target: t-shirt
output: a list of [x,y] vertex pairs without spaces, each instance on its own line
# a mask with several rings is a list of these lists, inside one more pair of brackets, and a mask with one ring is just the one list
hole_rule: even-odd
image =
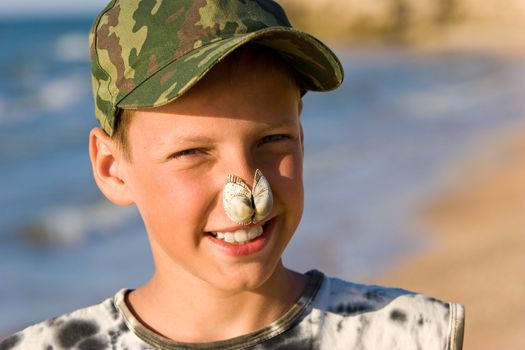
[[358,284],[324,276],[321,272],[314,270],[307,273],[309,281],[298,302],[280,318],[268,326],[252,333],[226,340],[207,343],[181,343],[166,338],[150,329],[135,317],[126,303],[126,295],[130,290],[123,289],[110,298],[97,305],[91,306],[32,326],[3,340],[0,344],[0,350],[15,349],[48,350],[69,349],[88,350],[107,349],[245,349],[325,349],[393,350],[398,349],[453,350],[462,349],[464,318],[464,310],[462,306],[403,290]]

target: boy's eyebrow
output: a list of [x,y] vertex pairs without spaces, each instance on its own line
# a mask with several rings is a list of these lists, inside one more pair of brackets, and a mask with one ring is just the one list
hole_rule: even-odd
[[267,126],[263,129],[273,129],[282,127],[295,126],[297,122],[292,118],[290,119],[283,120],[275,123],[268,123],[264,126]]
[[261,127],[260,133],[268,134],[275,133],[287,133],[298,128],[298,123],[295,123],[291,121],[287,121],[289,122],[283,122],[272,124],[266,124],[262,129]]
[[180,137],[176,137],[168,140],[164,140],[160,142],[160,145],[172,146],[175,145],[189,143],[212,143],[214,142],[212,138],[202,135],[204,136],[198,136]]

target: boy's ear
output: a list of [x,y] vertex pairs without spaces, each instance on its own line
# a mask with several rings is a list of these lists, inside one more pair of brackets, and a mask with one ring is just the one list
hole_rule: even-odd
[[304,158],[304,133],[302,123],[300,123],[300,133],[301,147],[303,156]]
[[91,130],[89,137],[89,151],[92,168],[95,181],[100,190],[109,200],[118,205],[126,206],[133,203],[130,195],[128,186],[121,175],[120,163],[124,161],[114,141],[100,128],[95,128]]
[[[304,157],[304,133],[302,123],[300,119],[299,120],[300,128],[300,136],[302,151]],[[302,97],[299,101],[298,112],[299,117],[300,118],[302,114],[303,108],[303,102]]]

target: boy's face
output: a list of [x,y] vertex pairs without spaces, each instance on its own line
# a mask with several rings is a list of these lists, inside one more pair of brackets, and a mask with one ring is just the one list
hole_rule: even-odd
[[[211,71],[205,80],[181,98],[166,106],[134,111],[128,136],[132,157],[131,161],[119,160],[122,178],[145,223],[150,239],[158,276],[179,278],[229,291],[252,290],[262,286],[277,268],[282,269],[281,255],[297,227],[303,210],[303,136],[300,121],[301,103],[298,89],[292,79],[281,73],[268,74],[260,65],[252,67],[245,63],[228,72],[220,67]],[[228,173],[240,176],[251,188],[255,169],[260,169],[270,184],[274,199],[273,210],[263,222],[263,235],[254,241],[239,245],[226,243],[214,237],[216,232],[229,232],[248,227],[236,224],[227,217],[222,204],[222,191]]]

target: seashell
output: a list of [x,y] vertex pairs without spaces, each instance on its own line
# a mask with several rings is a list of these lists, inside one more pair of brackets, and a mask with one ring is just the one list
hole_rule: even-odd
[[265,218],[271,211],[273,204],[273,198],[269,183],[263,175],[261,171],[257,169],[254,176],[253,189],[252,191],[245,182],[240,178],[234,175],[228,175],[223,191],[223,207],[228,217],[237,224],[245,225],[258,222]]
[[251,219],[255,210],[254,209],[252,204],[251,191],[245,182],[240,178],[234,175],[228,175],[223,191],[223,206],[228,217],[237,224],[245,225],[251,223]]
[[257,169],[255,173],[254,180],[253,191],[252,189],[253,202],[255,210],[255,214],[251,221],[254,223],[259,222],[265,218],[270,212],[273,206],[273,198],[269,183],[268,182],[259,169]]

